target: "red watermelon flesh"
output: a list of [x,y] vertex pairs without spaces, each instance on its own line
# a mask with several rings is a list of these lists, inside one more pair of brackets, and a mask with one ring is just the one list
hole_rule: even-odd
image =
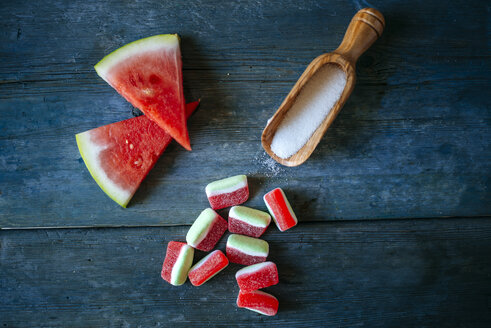
[[[144,115],[96,128],[76,135],[77,143],[84,162],[93,177],[106,194],[123,207],[126,206],[144,179],[155,164],[157,160],[172,140],[171,136],[162,129],[153,121]],[[197,101],[186,105],[186,114],[188,118],[200,103]]]
[[182,83],[182,63],[178,35],[158,35],[133,42],[116,50],[102,59],[95,67],[97,73],[134,106],[138,108],[150,119],[154,121],[185,148],[191,150],[184,109],[184,99]]

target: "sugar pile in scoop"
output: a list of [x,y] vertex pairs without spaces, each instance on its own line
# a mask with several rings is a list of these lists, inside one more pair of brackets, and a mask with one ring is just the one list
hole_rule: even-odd
[[294,154],[305,145],[311,136],[320,125],[339,99],[346,85],[346,74],[341,68],[334,64],[326,64],[316,72],[301,90],[293,104],[278,127],[271,143],[271,150],[278,156],[284,159],[288,158]]

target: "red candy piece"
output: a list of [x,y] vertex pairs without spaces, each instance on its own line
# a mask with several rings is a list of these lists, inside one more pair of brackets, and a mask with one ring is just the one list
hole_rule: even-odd
[[295,214],[292,209],[289,202],[286,197],[286,196],[281,188],[277,188],[267,193],[264,197],[264,201],[266,204],[270,213],[274,220],[277,226],[280,231],[284,231],[291,228],[296,225],[298,221]]
[[221,209],[235,205],[243,203],[248,199],[249,194],[248,185],[231,193],[223,194],[215,196],[211,196],[208,198],[210,205],[213,209]]
[[266,256],[254,256],[245,254],[238,250],[234,248],[227,248],[227,255],[230,260],[230,262],[245,265],[249,265],[266,261]]
[[266,230],[270,223],[271,219],[270,215],[262,211],[243,206],[235,206],[230,209],[229,213],[228,224],[228,230],[233,233],[254,237],[260,237]]
[[249,265],[257,263],[264,262],[269,254],[269,245],[266,241],[259,239],[241,235],[235,234],[231,234],[228,238],[226,246],[226,252],[227,256],[231,262],[244,265]]
[[195,286],[199,286],[206,282],[226,267],[229,263],[227,257],[220,250],[216,250],[202,259],[191,268],[188,274],[189,279],[191,283]]
[[170,241],[167,247],[166,256],[162,267],[161,276],[162,278],[173,285],[182,285],[186,280],[188,271],[192,264],[194,252],[193,248],[186,244],[181,242]]
[[265,256],[253,256],[245,254],[242,252],[236,249],[232,248],[227,248],[226,251],[227,255],[231,262],[244,265],[249,265],[263,262],[265,261],[267,257]]
[[236,273],[236,279],[239,286],[241,290],[245,292],[252,291],[263,288],[271,286],[277,284],[279,281],[278,273],[276,265],[272,262],[265,262],[263,263],[255,264],[244,268],[240,270]]
[[249,192],[247,178],[245,175],[239,175],[212,182],[206,186],[205,190],[211,207],[213,209],[220,209],[244,203],[249,198]]
[[254,237],[259,237],[266,231],[267,227],[264,228],[260,227],[256,227],[251,225],[247,225],[242,221],[236,219],[232,217],[229,217],[228,222],[228,230],[232,233],[240,234],[249,236]]
[[195,221],[188,232],[186,239],[188,245],[203,251],[211,251],[227,229],[228,225],[227,221],[210,208],[203,210],[203,211]]
[[227,221],[220,216],[211,224],[210,231],[206,237],[206,238],[201,241],[195,248],[199,250],[205,251],[209,251],[213,249],[222,236],[227,230],[228,225]]
[[276,315],[279,306],[279,302],[273,295],[260,291],[245,292],[241,290],[239,293],[237,300],[237,306],[241,308],[245,308],[259,313],[265,315],[272,316]]

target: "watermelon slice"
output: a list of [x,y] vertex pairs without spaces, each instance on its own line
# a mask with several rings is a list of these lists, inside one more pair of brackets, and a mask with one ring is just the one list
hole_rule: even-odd
[[[132,197],[157,160],[172,140],[171,136],[162,129],[153,121],[144,115],[114,123],[80,133],[76,135],[77,144],[81,155],[91,175],[105,193],[122,207],[126,207]],[[186,115],[188,118],[198,105],[198,101],[186,105]]]
[[178,34],[166,34],[153,36],[132,42],[114,51],[102,59],[95,67],[96,72],[119,93],[134,106],[138,108],[149,118],[154,121],[186,149],[191,150],[186,123],[185,106],[182,83],[182,64]]

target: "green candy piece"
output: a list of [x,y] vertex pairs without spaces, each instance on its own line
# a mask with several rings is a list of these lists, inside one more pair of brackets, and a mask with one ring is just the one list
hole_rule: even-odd
[[177,259],[172,269],[171,276],[171,284],[177,286],[184,284],[187,278],[188,272],[192,264],[194,256],[194,249],[188,245],[184,245],[181,250]]
[[209,196],[217,194],[231,192],[239,188],[247,185],[247,179],[246,175],[239,175],[231,177],[215,181],[208,184],[205,189],[207,195]]
[[206,208],[208,209],[203,210],[191,227],[188,232],[186,236],[186,241],[190,246],[195,247],[203,240],[207,233],[213,221],[217,215],[215,211],[210,208]]
[[259,210],[243,206],[235,206],[230,209],[229,216],[234,218],[245,222],[251,225],[258,227],[264,227],[268,226],[271,220],[271,216],[267,213]]
[[256,238],[235,234],[229,236],[227,243],[227,247],[235,248],[246,254],[253,256],[267,256],[269,252],[269,245],[266,241]]

